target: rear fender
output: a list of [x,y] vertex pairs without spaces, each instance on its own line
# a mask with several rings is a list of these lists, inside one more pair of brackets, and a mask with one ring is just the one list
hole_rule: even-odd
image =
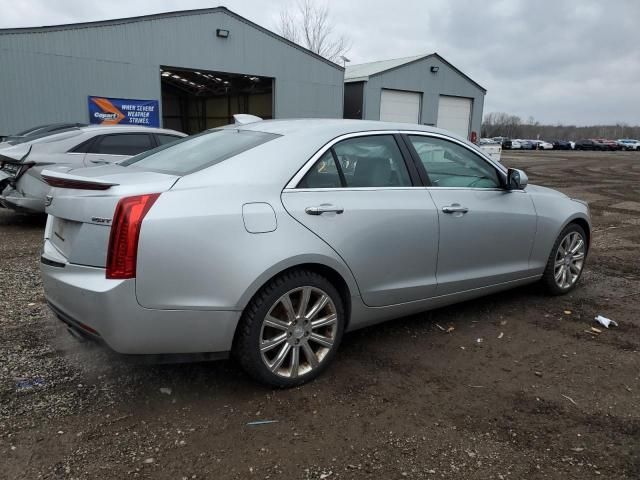
[[316,254],[306,254],[289,258],[278,263],[266,270],[260,275],[256,279],[246,290],[239,300],[239,305],[243,311],[256,293],[272,279],[287,270],[306,265],[311,266],[315,265],[328,268],[337,273],[344,281],[349,291],[350,296],[359,296],[359,292],[358,287],[352,274],[345,264],[332,257]]

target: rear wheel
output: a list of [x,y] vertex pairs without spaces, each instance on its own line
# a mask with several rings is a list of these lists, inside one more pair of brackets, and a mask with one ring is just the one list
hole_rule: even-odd
[[305,383],[317,377],[333,359],[343,334],[345,319],[343,303],[337,289],[324,277],[309,270],[293,270],[273,279],[256,294],[243,314],[234,346],[235,355],[245,371],[260,382],[277,387],[291,387]]
[[553,247],[548,260],[542,280],[550,293],[554,295],[560,295],[565,294],[574,289],[582,273],[587,253],[587,246],[586,235],[582,227],[576,224],[571,224],[564,228],[558,237]]

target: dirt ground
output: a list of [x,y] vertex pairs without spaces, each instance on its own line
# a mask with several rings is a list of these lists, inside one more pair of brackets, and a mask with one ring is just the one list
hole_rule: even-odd
[[[34,478],[275,479],[544,479],[640,479],[640,153],[514,152],[503,157],[504,164],[525,169],[532,182],[552,187],[590,202],[595,225],[592,248],[580,287],[567,297],[548,297],[535,285],[373,327],[346,335],[335,363],[320,380],[286,392],[266,389],[249,380],[233,362],[149,366],[132,364],[100,349],[75,342],[46,310],[38,269],[44,220],[0,212],[0,478]],[[596,333],[590,330],[598,313],[618,321],[619,327]],[[247,423],[261,420],[278,421],[254,426]]]

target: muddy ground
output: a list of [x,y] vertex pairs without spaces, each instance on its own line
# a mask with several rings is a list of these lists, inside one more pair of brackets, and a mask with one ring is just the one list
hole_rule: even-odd
[[[535,285],[347,334],[335,363],[321,379],[300,388],[284,391],[267,390],[247,378],[233,362],[149,366],[132,364],[71,339],[46,309],[38,269],[44,220],[0,211],[0,478],[52,478],[263,479],[413,478],[448,479],[639,479],[640,471],[640,153],[515,152],[504,157],[505,164],[526,169],[532,182],[557,188],[570,195],[589,200],[594,218],[594,241],[580,287],[568,296],[551,298]],[[590,330],[598,313],[618,321],[619,327],[597,333]],[[260,426],[247,425],[255,420],[277,420]]]

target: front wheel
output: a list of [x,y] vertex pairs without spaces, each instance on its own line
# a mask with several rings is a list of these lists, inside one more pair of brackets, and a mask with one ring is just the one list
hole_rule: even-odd
[[285,388],[300,385],[317,377],[333,359],[343,334],[345,322],[343,302],[337,290],[325,277],[309,270],[293,270],[273,279],[256,294],[245,311],[239,325],[234,348],[234,354],[245,371],[255,379],[270,386]]
[[554,295],[560,295],[568,293],[575,288],[583,270],[587,253],[587,243],[585,231],[578,224],[571,224],[564,228],[558,237],[553,247],[548,260],[542,280],[550,293]]

